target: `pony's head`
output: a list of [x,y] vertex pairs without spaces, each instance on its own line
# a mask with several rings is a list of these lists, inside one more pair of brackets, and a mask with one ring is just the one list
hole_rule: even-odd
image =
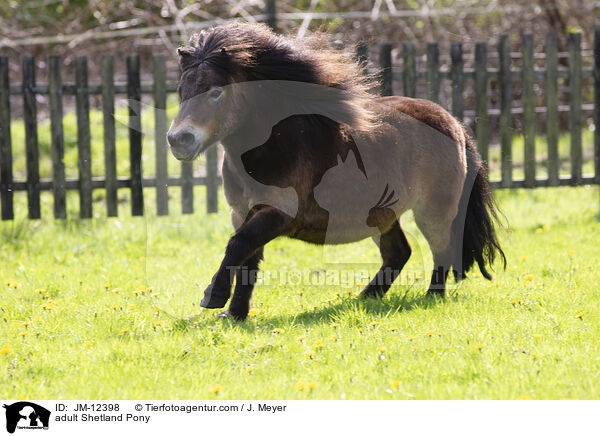
[[[194,35],[187,45],[178,49],[180,66],[182,72],[178,90],[181,101],[179,111],[172,123],[168,133],[168,141],[175,157],[181,160],[192,160],[212,145],[238,132],[251,121],[263,122],[260,113],[268,112],[275,118],[280,109],[274,109],[282,102],[284,91],[276,95],[265,91],[265,83],[309,84],[337,91],[335,114],[341,113],[339,121],[349,124],[356,129],[366,128],[372,121],[372,114],[365,106],[364,101],[373,97],[367,91],[374,84],[363,76],[360,66],[340,52],[330,48],[326,36],[316,35],[301,39],[293,39],[277,35],[264,24],[230,23]],[[297,110],[286,108],[291,113],[307,113],[301,108],[308,106],[288,96],[287,100],[296,104]],[[295,91],[301,88],[291,87]]]

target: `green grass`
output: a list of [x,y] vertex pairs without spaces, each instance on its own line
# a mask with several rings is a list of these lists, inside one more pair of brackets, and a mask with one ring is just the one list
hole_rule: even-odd
[[[490,283],[476,274],[459,285],[450,285],[450,296],[437,302],[423,298],[431,259],[428,249],[409,216],[405,223],[415,252],[401,284],[395,285],[382,301],[359,302],[354,298],[361,290],[360,283],[327,284],[296,283],[293,276],[258,286],[253,303],[256,313],[243,324],[217,318],[215,312],[198,308],[201,292],[219,264],[231,228],[223,200],[219,214],[203,214],[204,189],[196,188],[197,214],[181,216],[175,206],[170,217],[155,218],[149,205],[146,218],[130,218],[127,203],[121,204],[120,218],[56,221],[51,218],[51,196],[43,194],[43,221],[29,221],[24,218],[24,193],[15,196],[20,214],[14,222],[0,222],[0,348],[0,398],[186,399],[464,399],[563,398],[600,399],[600,292],[596,283],[600,272],[597,237],[600,227],[597,217],[598,188],[581,187],[496,192],[510,227],[502,235],[509,266]],[[307,271],[316,276],[323,273],[323,259],[348,259],[367,263],[352,268],[375,272],[379,254],[370,241],[324,250],[301,242],[282,239],[266,246],[264,269],[273,272]],[[95,210],[104,210],[99,201]]]

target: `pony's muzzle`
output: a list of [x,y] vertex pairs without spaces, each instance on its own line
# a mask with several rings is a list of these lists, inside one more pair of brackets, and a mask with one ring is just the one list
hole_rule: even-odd
[[205,132],[201,129],[190,126],[185,126],[178,129],[170,129],[167,134],[167,139],[172,153],[176,159],[184,161],[190,161],[197,157],[201,150],[206,138]]

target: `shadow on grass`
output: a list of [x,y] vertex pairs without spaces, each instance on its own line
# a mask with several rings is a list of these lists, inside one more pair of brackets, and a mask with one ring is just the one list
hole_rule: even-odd
[[380,299],[371,299],[363,300],[351,298],[343,299],[325,306],[283,315],[261,317],[255,320],[249,318],[245,321],[236,321],[227,317],[217,317],[218,312],[209,312],[214,316],[208,316],[201,314],[184,319],[174,319],[174,328],[181,331],[191,328],[200,328],[213,326],[220,321],[225,328],[238,329],[253,333],[258,328],[267,326],[272,327],[290,325],[316,326],[338,321],[343,318],[345,323],[360,327],[367,324],[367,318],[385,318],[402,312],[420,309],[428,309],[444,303],[456,301],[457,297],[455,290],[449,290],[445,297],[427,295],[419,289],[418,291],[409,288],[403,293],[391,293]]

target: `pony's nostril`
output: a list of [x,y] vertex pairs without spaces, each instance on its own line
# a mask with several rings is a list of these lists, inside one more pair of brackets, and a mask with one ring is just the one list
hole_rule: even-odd
[[194,135],[188,132],[184,132],[178,136],[178,141],[180,145],[185,147],[190,146],[194,143],[195,139]]
[[194,134],[187,132],[180,132],[178,133],[170,133],[167,135],[167,139],[170,145],[176,147],[188,147],[194,144],[195,140]]

